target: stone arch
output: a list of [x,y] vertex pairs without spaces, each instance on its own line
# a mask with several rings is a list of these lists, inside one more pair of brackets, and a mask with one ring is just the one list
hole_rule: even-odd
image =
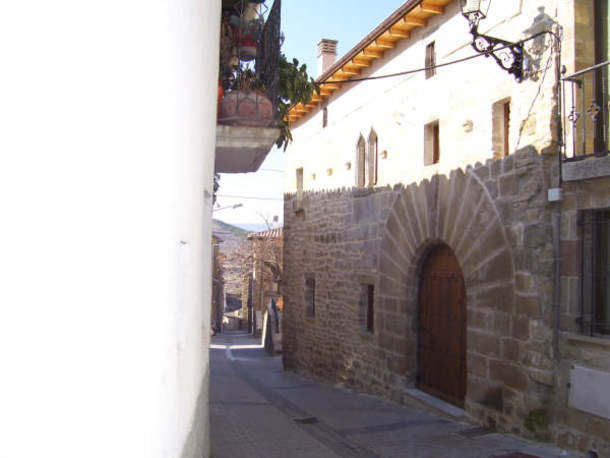
[[[454,170],[449,177],[437,174],[431,179],[406,186],[396,198],[387,219],[381,242],[379,260],[380,296],[384,321],[401,318],[407,326],[401,339],[402,347],[394,346],[397,358],[399,349],[404,351],[407,383],[415,382],[417,366],[418,295],[420,271],[430,249],[441,243],[448,245],[456,255],[463,273],[466,288],[468,322],[467,326],[468,378],[466,406],[471,402],[487,405],[502,411],[502,379],[492,377],[490,366],[502,359],[501,339],[510,337],[512,315],[515,309],[515,270],[510,243],[493,199],[479,178],[470,170]],[[395,314],[382,306],[397,302],[399,306]]]

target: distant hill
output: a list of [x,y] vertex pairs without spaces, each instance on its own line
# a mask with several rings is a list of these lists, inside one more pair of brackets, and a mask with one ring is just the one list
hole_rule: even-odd
[[225,284],[225,292],[232,295],[237,298],[241,298],[242,278],[242,272],[244,268],[245,262],[250,250],[247,238],[249,231],[213,218],[212,230],[214,234],[219,237],[222,241],[218,247],[223,259],[222,264],[224,272],[223,277]]
[[270,228],[264,223],[238,223],[239,226],[249,232],[256,232],[268,230]]
[[[240,238],[246,238],[249,231],[233,225],[224,222],[219,220],[214,219],[212,220],[213,224],[212,229],[215,232],[229,232],[233,235]],[[222,238],[222,235],[219,236]]]

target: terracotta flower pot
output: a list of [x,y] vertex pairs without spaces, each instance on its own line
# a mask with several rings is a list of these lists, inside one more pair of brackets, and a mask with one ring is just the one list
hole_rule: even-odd
[[266,96],[260,91],[249,91],[233,90],[225,94],[220,103],[219,120],[220,124],[256,127],[266,127],[272,124],[273,120],[273,108],[272,104]]
[[240,42],[238,51],[239,59],[246,62],[251,61],[256,58],[257,54],[257,42],[249,38],[243,38]]

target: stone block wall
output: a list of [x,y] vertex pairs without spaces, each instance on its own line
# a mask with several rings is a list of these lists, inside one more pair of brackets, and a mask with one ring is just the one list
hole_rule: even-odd
[[570,375],[574,366],[578,366],[606,372],[610,372],[610,338],[601,336],[590,336],[581,328],[582,308],[581,283],[580,279],[582,257],[589,255],[581,252],[582,229],[579,223],[579,211],[610,208],[610,176],[600,178],[564,183],[564,199],[562,203],[561,238],[561,254],[562,258],[560,324],[561,332],[561,362],[558,373],[557,410],[556,414],[559,424],[557,432],[557,440],[560,445],[585,451],[596,450],[600,456],[610,456],[610,419],[579,410],[570,405],[569,396],[572,389]]
[[[315,377],[400,401],[415,381],[417,368],[419,270],[430,248],[441,242],[452,248],[461,265],[466,284],[468,305],[467,363],[468,383],[466,410],[480,423],[505,431],[532,435],[523,424],[532,412],[551,410],[555,380],[555,368],[552,352],[553,256],[552,206],[546,202],[546,191],[552,178],[546,171],[557,157],[541,155],[533,148],[526,148],[502,160],[491,161],[407,186],[373,189],[345,189],[334,191],[304,193],[300,207],[295,204],[296,195],[287,194],[285,200],[284,257],[284,362],[286,367],[298,370]],[[363,326],[360,308],[361,285],[372,282],[375,287],[375,331],[371,334]],[[315,275],[315,316],[305,314],[304,281],[306,273]],[[547,429],[536,434],[551,434]]]

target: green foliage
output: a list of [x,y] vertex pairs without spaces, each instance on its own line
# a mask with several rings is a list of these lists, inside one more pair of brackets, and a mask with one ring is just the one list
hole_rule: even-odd
[[279,67],[279,81],[278,126],[280,129],[280,134],[276,142],[276,146],[285,150],[292,138],[289,124],[288,115],[290,108],[299,103],[305,105],[311,101],[314,91],[319,95],[319,88],[313,79],[307,75],[307,68],[305,64],[299,65],[299,61],[295,58],[290,62],[286,59],[285,55],[281,53]]

